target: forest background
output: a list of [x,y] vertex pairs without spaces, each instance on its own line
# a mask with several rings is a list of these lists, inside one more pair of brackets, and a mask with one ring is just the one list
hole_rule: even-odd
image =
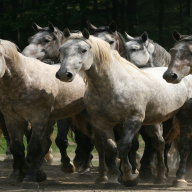
[[34,32],[31,26],[33,21],[42,27],[46,27],[49,21],[61,30],[65,28],[81,30],[87,27],[86,21],[88,20],[97,27],[107,25],[113,20],[115,21],[118,27],[118,31],[124,35],[124,31],[128,32],[129,35],[134,36],[140,36],[145,31],[147,32],[150,38],[164,47],[168,50],[173,46],[174,42],[172,35],[173,30],[176,30],[182,34],[192,34],[192,0],[0,0],[0,38],[9,40],[17,44],[22,51],[28,43],[27,39],[34,34]]

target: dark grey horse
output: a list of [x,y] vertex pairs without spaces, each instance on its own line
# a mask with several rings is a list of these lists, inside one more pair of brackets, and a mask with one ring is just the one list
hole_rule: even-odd
[[[51,64],[57,63],[59,58],[59,49],[64,39],[63,33],[59,29],[49,22],[47,27],[42,28],[35,23],[32,24],[32,28],[35,30],[36,34],[29,38],[29,44],[22,52],[23,55],[30,57],[36,58],[46,63]],[[82,166],[80,169],[81,177],[86,177],[86,174],[83,174],[85,171],[90,170],[92,157],[91,152],[93,149],[93,145],[89,137],[88,137],[74,127],[73,130],[75,133],[75,139],[77,144],[76,155],[73,161],[76,167]],[[61,154],[62,170],[66,173],[70,173],[74,172],[74,167],[69,165],[70,159],[67,154],[68,141],[67,136],[69,129],[71,125],[71,119],[69,118],[67,119],[57,120],[58,134],[57,132],[56,144],[60,150]],[[88,178],[92,178],[90,174],[88,174]]]

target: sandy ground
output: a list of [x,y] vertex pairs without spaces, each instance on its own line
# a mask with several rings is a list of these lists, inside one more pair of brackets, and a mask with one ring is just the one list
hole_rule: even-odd
[[[60,169],[59,162],[59,154],[54,154],[54,161],[52,166],[44,165],[43,168],[47,175],[47,181],[40,183],[39,184],[39,190],[25,190],[20,188],[22,184],[18,183],[13,183],[9,178],[12,169],[10,165],[9,166],[4,164],[2,160],[4,158],[1,154],[0,161],[0,191],[17,192],[21,191],[23,192],[27,192],[41,191],[45,192],[58,191],[62,192],[67,191],[71,192],[80,191],[92,192],[111,191],[111,192],[118,191],[124,192],[125,191],[130,191],[155,192],[159,191],[166,192],[170,191],[171,192],[187,191],[191,192],[192,190],[192,180],[187,180],[188,182],[188,187],[184,188],[175,188],[171,187],[171,185],[175,175],[175,173],[170,173],[170,178],[167,184],[168,185],[154,185],[153,182],[154,181],[146,182],[144,180],[140,180],[140,182],[136,187],[130,188],[125,187],[121,185],[120,185],[118,189],[103,189],[103,185],[97,185],[93,182],[97,176],[98,172],[97,171],[98,166],[94,166],[92,169],[93,178],[87,179],[89,180],[83,181],[78,178],[78,173],[76,172],[72,174],[67,174],[63,173]],[[98,159],[94,159],[94,161],[98,161]]]

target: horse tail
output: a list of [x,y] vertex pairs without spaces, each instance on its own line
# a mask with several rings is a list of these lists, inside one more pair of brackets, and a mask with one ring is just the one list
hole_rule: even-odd
[[86,119],[80,114],[78,114],[72,117],[72,131],[76,132],[75,131],[75,130],[79,131],[86,135],[86,136],[91,137],[91,130],[88,129],[88,123]]
[[166,135],[164,139],[165,139],[165,144],[170,144],[179,134],[180,136],[180,126],[178,121],[176,117],[173,118],[173,123],[172,127]]

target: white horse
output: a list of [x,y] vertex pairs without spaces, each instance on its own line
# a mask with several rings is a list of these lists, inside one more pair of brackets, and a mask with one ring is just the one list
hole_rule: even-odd
[[[61,66],[56,75],[61,81],[72,82],[79,71],[83,72],[85,78],[87,82],[87,88],[84,97],[84,102],[87,110],[91,117],[91,122],[94,130],[100,136],[94,139],[101,148],[100,150],[104,149],[106,154],[106,162],[109,169],[109,180],[105,185],[114,187],[118,184],[118,177],[120,174],[116,164],[117,148],[120,153],[122,161],[121,169],[123,173],[122,180],[125,186],[135,186],[138,182],[137,175],[131,173],[131,167],[126,153],[130,150],[132,140],[134,136],[139,130],[142,125],[151,125],[166,121],[166,120],[175,116],[185,103],[192,95],[192,85],[188,82],[192,81],[192,77],[187,77],[179,84],[175,85],[166,83],[162,76],[166,68],[148,68],[143,71],[124,59],[120,57],[116,51],[112,51],[108,43],[89,35],[88,31],[84,28],[83,35],[79,34],[71,35],[68,29],[64,29],[64,34],[66,38],[63,45],[60,48],[60,54]],[[123,134],[115,147],[113,128],[119,124],[124,124]],[[157,179],[165,179],[165,169],[162,159],[158,164],[158,169],[164,170],[161,174],[157,174]],[[180,115],[179,121],[185,116]],[[184,179],[177,182],[185,183]],[[160,151],[163,153],[163,149]]]

